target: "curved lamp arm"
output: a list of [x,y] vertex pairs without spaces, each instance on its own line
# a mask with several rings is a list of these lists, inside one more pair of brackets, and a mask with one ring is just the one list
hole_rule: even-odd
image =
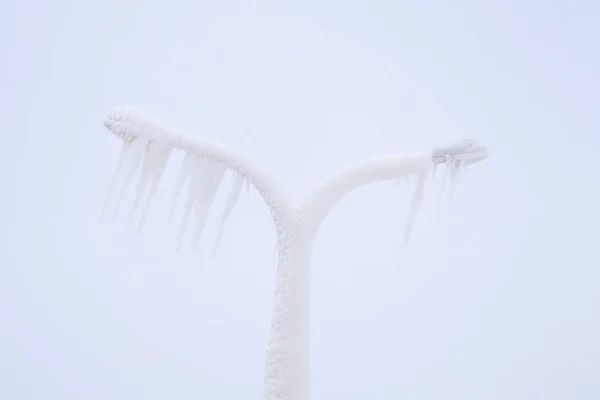
[[232,147],[203,137],[192,135],[186,132],[173,128],[135,106],[117,107],[109,113],[104,121],[105,127],[124,141],[127,146],[132,141],[141,139],[151,144],[156,143],[165,148],[175,149],[184,151],[186,155],[191,155],[203,160],[211,161],[235,172],[253,186],[263,198],[273,218],[277,231],[278,237],[284,234],[286,220],[292,218],[293,210],[290,202],[276,183],[271,174],[262,169],[254,159],[242,152]]
[[423,197],[424,182],[433,163],[434,169],[438,164],[445,163],[449,167],[467,166],[483,160],[488,157],[489,152],[485,146],[473,139],[465,139],[448,146],[437,148],[431,152],[418,155],[398,155],[365,160],[349,166],[332,175],[307,198],[301,207],[301,212],[300,220],[305,228],[315,233],[331,209],[345,196],[359,187],[385,180],[402,180],[411,176],[418,176],[417,187],[413,198],[405,232],[405,240],[408,240],[414,217]]
[[418,176],[417,190],[414,195],[405,236],[410,235],[410,226],[422,199],[424,182],[432,163],[430,152],[418,155],[398,155],[378,158],[362,161],[347,167],[329,177],[306,199],[301,208],[301,215],[300,220],[304,228],[315,234],[320,225],[332,208],[345,196],[357,188],[373,183],[390,180],[400,180],[412,176]]

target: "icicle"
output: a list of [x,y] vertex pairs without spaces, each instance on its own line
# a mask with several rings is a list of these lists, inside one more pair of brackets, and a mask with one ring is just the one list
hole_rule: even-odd
[[176,206],[177,200],[182,189],[194,166],[194,155],[190,153],[187,153],[184,158],[180,171],[177,178],[175,190],[173,195],[169,221],[172,221]]
[[138,233],[141,231],[146,219],[152,200],[156,192],[159,183],[163,175],[173,150],[173,148],[169,146],[165,146],[159,151],[157,159],[155,168],[152,174],[150,184],[148,197],[147,197],[142,214],[138,227]]
[[432,180],[435,180],[435,177],[438,165],[437,164],[433,164],[432,171]]
[[177,248],[179,251],[187,227],[188,221],[190,217],[195,201],[195,190],[197,185],[192,181],[189,188],[186,202],[184,208],[181,223],[178,234],[177,244]]
[[393,186],[398,189],[403,188],[405,188],[405,186],[409,179],[407,176],[402,176],[400,177],[392,180],[392,182]]
[[117,167],[114,173],[105,198],[105,201],[101,210],[99,221],[102,222],[109,202],[115,185],[123,166],[130,149],[129,146],[132,140],[130,139],[125,139],[122,146],[118,160]]
[[235,179],[233,187],[230,193],[224,210],[222,214],[220,224],[217,233],[212,252],[212,258],[215,258],[219,245],[226,221],[229,215],[235,206],[240,196],[242,188],[244,183],[244,179],[242,175],[238,174]]
[[446,184],[447,181],[451,171],[453,160],[449,157],[451,156],[446,156],[445,167],[444,176],[442,181],[442,185],[441,194],[443,196]]
[[[188,166],[183,167],[180,176],[184,176],[180,182],[184,182],[190,171],[192,175],[187,198],[178,235],[178,249],[180,248],[192,211],[195,211],[196,219],[196,226],[191,246],[196,247],[202,233],[207,214],[226,170],[224,166],[205,159],[200,158],[194,155],[190,155]],[[184,183],[178,183],[179,191],[182,185]]]
[[226,169],[223,165],[207,160],[203,160],[204,162],[197,166],[193,173],[192,177],[195,181],[196,189],[196,199],[195,206],[196,224],[191,245],[193,249],[197,249],[201,237],[203,232],[208,213],[224,176]]
[[421,205],[423,200],[424,194],[424,187],[427,174],[426,172],[421,172],[418,176],[417,186],[416,187],[411,204],[404,231],[404,242],[403,251],[405,250],[410,238],[412,231],[413,225],[417,212]]
[[153,172],[156,167],[156,163],[160,153],[160,149],[158,144],[154,142],[148,142],[148,143],[145,149],[141,168],[139,181],[136,189],[136,193],[129,216],[129,226],[133,222],[133,218],[138,207],[140,201],[150,181]]
[[132,140],[129,153],[125,158],[125,163],[129,163],[129,168],[126,173],[117,202],[113,216],[114,218],[117,215],[125,195],[127,189],[133,177],[140,167],[144,153],[144,150],[148,141],[138,137]]
[[461,167],[462,161],[458,160],[453,163],[452,168],[451,166],[452,170],[450,173],[450,181],[449,200],[452,201],[455,190],[460,176],[461,171]]

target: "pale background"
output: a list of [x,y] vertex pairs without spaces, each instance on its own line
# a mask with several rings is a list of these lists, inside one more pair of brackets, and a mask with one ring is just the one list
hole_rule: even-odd
[[440,184],[430,184],[407,252],[399,253],[409,194],[383,183],[365,188],[344,199],[324,223],[313,257],[312,398],[352,400],[419,399],[600,399],[600,297],[598,156],[599,134],[600,4],[593,1],[293,1],[25,1],[7,0],[0,4],[0,106],[2,122],[0,261],[0,398],[9,400],[86,399],[260,399],[274,285],[274,231],[267,211],[256,193],[245,194],[231,216],[216,262],[209,260],[216,224],[231,180],[224,181],[199,252],[176,250],[175,227],[167,223],[169,200],[180,158],[172,160],[142,236],[127,228],[127,210],[100,225],[98,217],[121,144],[102,127],[102,118],[113,105],[135,104],[178,127],[237,146],[262,161],[297,202],[326,175],[355,159],[425,149],[466,137],[482,139],[494,152],[488,160],[472,168],[459,186],[451,206],[439,196]]

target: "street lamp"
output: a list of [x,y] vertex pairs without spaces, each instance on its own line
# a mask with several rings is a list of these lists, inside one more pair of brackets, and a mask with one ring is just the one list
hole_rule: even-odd
[[468,139],[430,152],[414,155],[396,155],[362,161],[344,168],[327,179],[298,206],[293,206],[271,175],[262,169],[252,158],[232,147],[170,127],[137,107],[116,107],[104,120],[104,126],[123,141],[123,148],[102,212],[104,216],[117,179],[122,177],[121,190],[116,202],[115,213],[119,208],[126,190],[135,175],[140,175],[130,216],[131,222],[142,198],[146,194],[139,229],[143,225],[154,194],[173,150],[183,151],[185,155],[174,193],[175,201],[185,183],[189,181],[189,188],[183,211],[184,217],[178,236],[179,244],[184,236],[188,220],[195,217],[196,225],[191,244],[196,246],[200,240],[207,215],[226,171],[231,169],[237,176],[222,218],[218,236],[220,237],[225,219],[235,204],[244,182],[254,187],[262,197],[270,212],[276,227],[278,258],[274,311],[267,355],[263,400],[309,400],[309,317],[310,259],[313,243],[321,223],[329,212],[346,194],[359,187],[379,181],[396,180],[416,176],[417,180],[404,233],[405,245],[409,239],[414,219],[423,199],[425,180],[431,168],[444,163],[450,172],[485,159],[489,154],[486,148],[476,140]]

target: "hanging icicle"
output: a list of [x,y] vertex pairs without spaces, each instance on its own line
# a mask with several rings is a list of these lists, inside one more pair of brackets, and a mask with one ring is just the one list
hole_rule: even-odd
[[186,153],[179,173],[177,178],[176,183],[175,189],[173,193],[172,202],[169,221],[171,222],[173,218],[176,207],[177,201],[183,187],[191,173],[194,167],[194,163],[195,155],[190,153]]
[[159,145],[155,142],[148,142],[144,151],[142,163],[140,171],[138,184],[136,190],[136,194],[130,211],[128,224],[131,225],[133,221],[133,218],[138,207],[140,201],[148,185],[160,151]]
[[404,239],[403,252],[409,242],[415,219],[418,211],[422,204],[424,196],[424,188],[427,175],[427,172],[420,172],[417,178],[417,183],[414,194],[412,199],[408,216],[405,224],[404,235]]
[[125,158],[124,163],[127,165],[128,169],[126,170],[120,193],[117,201],[113,217],[116,217],[120,208],[128,187],[136,173],[140,168],[144,154],[145,149],[148,143],[147,139],[141,138],[133,138],[132,142],[129,146],[130,150]]
[[193,249],[197,249],[204,230],[205,224],[210,208],[217,193],[226,170],[224,166],[204,159],[201,164],[196,167],[192,174],[192,179],[195,180],[194,185],[197,185],[195,192],[196,199],[195,204],[195,213],[196,221],[194,233],[192,237],[191,245]]
[[[184,160],[184,166],[178,180],[176,190],[180,191],[188,176],[190,176],[190,182],[186,201],[178,234],[178,249],[180,247],[193,211],[195,216],[196,222],[192,240],[192,247],[197,248],[209,210],[223,178],[226,168],[222,165],[206,159],[191,154],[190,159]],[[173,200],[176,202],[177,192]]]
[[221,218],[215,241],[213,246],[212,255],[213,259],[215,257],[219,246],[220,240],[222,236],[225,224],[229,215],[235,206],[241,194],[242,189],[244,182],[244,178],[240,174],[236,174],[235,180],[231,191],[228,198],[223,212]]
[[138,234],[142,229],[144,224],[153,198],[156,192],[165,170],[168,164],[168,162],[173,151],[173,148],[169,146],[163,146],[158,153],[155,165],[151,175],[149,191],[138,227]]
[[129,156],[130,149],[130,145],[132,141],[132,138],[129,138],[123,141],[122,147],[119,156],[117,166],[110,183],[100,215],[100,223],[104,218],[105,213],[111,198],[115,184],[119,177],[124,164],[126,160]]

